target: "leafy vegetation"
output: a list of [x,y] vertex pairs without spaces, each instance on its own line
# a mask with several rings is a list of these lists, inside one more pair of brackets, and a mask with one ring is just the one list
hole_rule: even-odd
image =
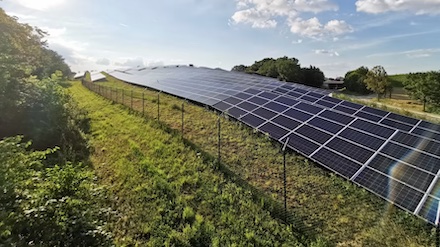
[[[339,246],[429,246],[434,240],[430,226],[419,219],[411,215],[396,209],[388,203],[345,180],[324,170],[320,167],[294,153],[287,153],[287,201],[289,209],[294,215],[292,222],[295,228],[312,235],[317,235]],[[222,161],[229,170],[254,187],[281,203],[283,199],[282,158],[280,151],[280,145],[269,140],[267,136],[259,134],[237,122],[221,118],[221,134],[222,140],[221,153]],[[185,126],[183,136],[192,143],[211,156],[216,157],[218,149],[216,136],[218,131],[217,126],[218,115],[214,112],[193,104],[185,103]],[[140,113],[144,109],[144,113],[149,118],[157,118],[157,92],[134,86],[122,82],[108,76],[108,82],[98,83],[101,94],[118,102],[123,102],[126,106],[131,107],[131,91],[133,91],[133,108]],[[165,94],[160,94],[160,121],[176,131],[181,131],[181,112],[173,106],[180,106],[184,101]],[[144,99],[144,107],[142,105],[142,95]]]
[[347,90],[358,93],[363,94],[368,94],[372,92],[367,88],[367,87],[364,81],[366,78],[367,74],[369,70],[367,67],[361,67],[357,69],[356,70],[347,72],[344,79],[344,84]]
[[404,83],[404,87],[409,93],[412,98],[419,100],[423,103],[423,111],[426,111],[427,102],[436,106],[440,106],[440,72],[432,71],[425,73],[411,73],[407,76],[407,80]]
[[257,74],[269,77],[276,78],[283,81],[292,82],[302,83],[309,86],[317,87],[321,87],[324,81],[324,75],[320,69],[316,67],[311,66],[308,68],[301,68],[298,59],[294,58],[289,58],[285,56],[277,59],[270,58],[266,58],[260,61],[257,61],[253,64],[251,66],[239,65],[233,67],[232,71],[244,72],[248,73]]

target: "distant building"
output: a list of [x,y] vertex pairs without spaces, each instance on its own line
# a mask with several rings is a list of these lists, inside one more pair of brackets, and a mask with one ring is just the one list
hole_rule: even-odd
[[344,87],[344,81],[342,77],[339,77],[335,79],[331,78],[326,78],[323,84],[323,87],[329,89],[340,89]]

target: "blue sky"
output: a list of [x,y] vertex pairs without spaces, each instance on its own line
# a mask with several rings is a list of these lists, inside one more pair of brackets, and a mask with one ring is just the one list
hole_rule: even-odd
[[371,67],[381,65],[391,74],[440,69],[440,0],[231,0],[163,0],[157,1],[133,0],[127,1],[105,0],[2,0],[0,5],[7,13],[18,17],[20,21],[42,28],[50,34],[47,38],[50,47],[63,55],[73,71],[98,69],[102,70],[127,66],[147,66],[191,63],[197,66],[229,69],[238,64],[249,65],[266,57],[288,56],[298,58],[302,66],[313,65],[319,67],[327,77],[343,76],[348,71],[361,66]]

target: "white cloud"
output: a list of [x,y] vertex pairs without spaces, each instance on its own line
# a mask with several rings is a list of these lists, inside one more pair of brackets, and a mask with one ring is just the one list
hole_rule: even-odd
[[440,0],[358,0],[356,3],[356,7],[358,12],[363,12],[376,14],[388,12],[393,11],[406,11],[414,13],[418,15],[429,14],[435,15],[440,14]]
[[273,28],[277,26],[277,22],[276,18],[280,18],[284,17],[288,19],[292,19],[300,15],[300,13],[307,12],[317,13],[325,11],[334,11],[338,10],[338,6],[328,0],[236,0],[237,10],[231,18],[234,24],[244,23],[245,24],[249,24],[254,28]]
[[437,53],[440,53],[440,48],[433,48],[429,49],[419,49],[403,51],[396,52],[380,53],[372,54],[366,57],[380,57],[395,56],[399,56],[404,55],[410,58],[418,58],[429,57]]
[[340,55],[337,51],[331,50],[320,49],[318,50],[314,50],[315,54],[322,54],[332,56],[340,56]]
[[96,62],[96,64],[101,65],[110,65],[110,60],[106,58],[100,58],[102,59],[98,59]]
[[17,3],[27,8],[43,11],[46,10],[56,7],[65,3],[67,1],[65,0],[17,0]]
[[289,20],[289,24],[291,32],[297,34],[301,36],[312,38],[319,39],[325,36],[336,36],[351,32],[353,32],[353,28],[344,21],[338,20],[332,20],[324,25],[320,23],[319,19],[315,17],[305,20],[300,19],[302,18],[297,18],[293,20]]

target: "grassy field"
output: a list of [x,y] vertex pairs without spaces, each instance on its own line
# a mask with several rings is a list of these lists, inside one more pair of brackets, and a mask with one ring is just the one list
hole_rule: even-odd
[[407,80],[407,78],[408,74],[397,74],[395,75],[390,75],[389,74],[388,79],[391,83],[393,87],[403,87],[403,82]]
[[129,114],[125,106],[113,104],[109,101],[97,96],[76,82],[69,90],[81,107],[89,112],[91,128],[89,138],[90,145],[94,150],[90,159],[102,185],[110,191],[112,207],[117,213],[116,218],[108,224],[118,246],[147,246],[227,246],[235,244],[239,246],[249,245],[266,246],[301,246],[312,243],[316,246],[324,246],[320,239],[310,242],[291,228],[272,218],[268,212],[262,209],[259,203],[254,202],[252,193],[240,187],[224,177],[223,173],[215,170],[214,160],[208,159],[183,142],[180,136],[150,119],[145,119],[137,115]]
[[[428,246],[433,244],[432,228],[421,220],[394,207],[368,192],[310,162],[306,159],[293,153],[288,153],[287,158],[288,167],[287,172],[288,207],[290,211],[294,212],[296,219],[302,219],[301,223],[295,224],[303,231],[324,237],[337,246]],[[254,187],[280,202],[283,200],[282,157],[279,144],[273,142],[266,136],[256,133],[237,122],[222,117],[222,146],[221,150],[222,160],[228,169]],[[189,103],[185,103],[185,126],[184,137],[209,155],[215,157],[217,153],[217,131],[216,122],[219,116],[212,110]],[[99,84],[119,88],[118,95],[118,102],[123,98],[121,89],[125,89],[124,100],[124,105],[132,105],[128,97],[133,89],[134,96],[138,98],[133,101],[133,107],[138,111],[142,111],[142,93],[146,99],[144,107],[147,118],[152,119],[157,118],[157,92],[133,86],[119,81],[110,77],[108,81]],[[181,126],[181,106],[183,100],[164,94],[160,94],[160,120],[167,126],[179,132]],[[111,95],[107,89],[105,96],[116,98],[115,90]]]

